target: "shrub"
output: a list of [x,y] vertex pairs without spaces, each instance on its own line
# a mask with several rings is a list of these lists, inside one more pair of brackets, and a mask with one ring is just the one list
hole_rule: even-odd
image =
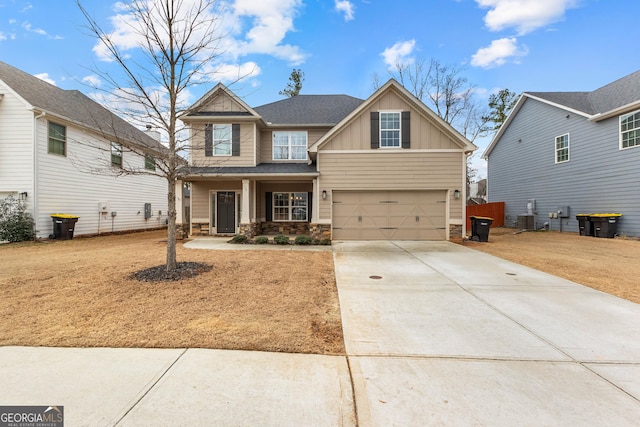
[[256,244],[267,244],[269,241],[268,237],[264,236],[260,236],[256,238],[254,240]]
[[326,238],[321,240],[320,241],[319,245],[331,245],[331,239]]
[[273,238],[274,242],[279,245],[288,245],[290,240],[288,236],[282,235],[278,235]]
[[310,245],[313,243],[313,239],[311,237],[304,235],[300,235],[295,237],[295,244],[298,245]]
[[234,235],[230,241],[230,243],[238,244],[242,244],[247,242],[248,238],[246,235]]
[[24,203],[13,196],[8,196],[7,198],[0,200],[0,241],[5,240],[11,242],[18,242],[34,239],[34,222],[31,214],[26,211],[26,207]]

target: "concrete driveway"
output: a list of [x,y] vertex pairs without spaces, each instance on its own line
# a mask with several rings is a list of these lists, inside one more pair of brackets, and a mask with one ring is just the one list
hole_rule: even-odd
[[[199,349],[145,349],[0,347],[0,405],[64,405],[66,426],[214,425],[253,426],[515,426],[637,426],[640,419],[640,305],[448,242],[334,242],[333,251],[348,356],[333,356]],[[227,245],[215,239],[198,239],[194,249],[255,250],[255,245]]]
[[461,425],[522,426],[637,425],[640,418],[640,305],[599,292],[577,284],[448,242],[339,242],[334,244],[334,255],[346,345],[353,381],[359,425]]

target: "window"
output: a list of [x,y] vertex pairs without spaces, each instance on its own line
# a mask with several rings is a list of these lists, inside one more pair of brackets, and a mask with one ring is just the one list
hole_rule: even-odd
[[307,214],[308,209],[307,196],[307,192],[302,192],[298,193],[273,193],[273,221],[306,221],[308,217]]
[[231,156],[231,124],[219,124],[213,126],[213,156]]
[[569,134],[564,134],[566,135],[559,136],[555,138],[555,152],[556,154],[555,159],[555,163],[561,163],[569,161]]
[[145,169],[147,170],[154,171],[156,170],[155,157],[149,154],[145,154]]
[[394,112],[384,112],[370,111],[371,149],[388,148],[396,148],[411,149],[411,128],[410,111]]
[[61,155],[66,157],[66,127],[49,121],[48,126],[48,153]]
[[118,143],[112,142],[111,145],[111,164],[112,166],[122,168],[123,165],[122,160],[122,145]]
[[401,135],[401,129],[400,125],[401,121],[401,117],[400,112],[380,112],[380,147],[400,147]]
[[640,146],[640,111],[620,116],[621,149],[628,148]]
[[273,160],[306,160],[307,156],[306,152],[307,146],[307,132],[303,131],[292,131],[290,132],[273,132]]

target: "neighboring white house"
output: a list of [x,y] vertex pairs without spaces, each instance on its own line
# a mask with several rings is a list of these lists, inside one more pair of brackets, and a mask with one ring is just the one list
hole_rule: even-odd
[[[167,218],[167,181],[158,175],[150,175],[157,167],[152,153],[162,149],[158,141],[124,121],[78,91],[63,90],[0,61],[0,198],[12,194],[24,200],[34,218],[37,238],[46,238],[53,232],[53,224],[50,215],[56,213],[74,214],[80,217],[75,227],[75,235],[98,234],[165,227]],[[141,146],[148,155],[137,154],[127,149],[130,144]],[[129,175],[121,173],[125,170],[135,169],[142,174]]]

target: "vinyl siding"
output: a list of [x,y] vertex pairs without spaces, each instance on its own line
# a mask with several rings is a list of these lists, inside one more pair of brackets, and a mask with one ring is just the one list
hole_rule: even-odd
[[[191,165],[196,167],[209,166],[255,166],[254,161],[254,123],[240,123],[240,156],[205,156],[205,123],[194,123],[191,127]],[[222,123],[216,120],[217,125]],[[233,123],[224,123],[228,125]]]
[[[370,150],[363,150],[359,152],[318,152],[318,161],[320,173],[319,191],[327,190],[330,195],[330,190],[450,190],[449,205],[449,217],[453,223],[462,223],[462,201],[453,199],[453,192],[456,188],[462,191],[463,179],[463,152],[430,152]],[[319,218],[322,222],[331,220],[331,196],[325,200],[320,199]]]
[[411,111],[411,149],[460,149],[460,146],[455,143],[450,135],[437,123],[429,117],[422,115],[421,111],[409,106],[405,100],[393,90],[389,90],[368,108],[348,123],[342,131],[335,135],[322,146],[322,150],[361,150],[370,149],[371,132],[370,125],[370,113],[380,111]]
[[[4,97],[0,102],[0,195],[6,195],[10,193],[26,192],[33,197],[33,141],[34,113],[28,110],[26,104],[11,91],[0,80],[0,93],[4,93]],[[30,203],[32,198],[27,197],[27,206],[31,209]]]
[[204,182],[195,182],[192,182],[191,191],[191,202],[192,222],[209,222],[210,209],[209,205],[210,201],[210,197],[209,195],[211,191],[242,191],[242,185],[241,181],[226,181]]
[[[637,184],[637,170],[640,163],[640,147],[623,150],[619,150],[619,116],[599,122],[590,122],[585,118],[528,98],[488,157],[488,201],[505,201],[505,225],[514,225],[518,215],[526,213],[528,199],[536,199],[536,225],[541,228],[548,221],[551,229],[558,230],[560,226],[559,219],[549,219],[547,214],[557,211],[558,206],[570,206],[570,217],[562,220],[562,231],[578,232],[578,225],[575,215],[580,213],[603,212],[623,213],[617,232],[631,236],[640,236],[640,188]],[[570,133],[570,161],[563,163],[555,164],[554,138],[565,133]]]
[[[38,151],[37,155],[38,179],[38,211],[36,228],[40,237],[46,237],[52,233],[52,221],[49,214],[56,213],[77,214],[80,218],[75,227],[75,235],[103,233],[107,232],[155,228],[164,226],[167,219],[167,181],[161,177],[145,175],[125,176],[116,176],[111,174],[106,162],[110,162],[109,142],[58,120],[50,119],[57,123],[66,125],[67,137],[67,156],[47,154],[47,119],[38,119]],[[125,150],[123,154],[123,163],[144,169],[144,158]],[[153,216],[149,219],[144,219],[144,203],[151,203]],[[100,214],[98,210],[99,202],[108,202],[109,213]],[[112,220],[110,213],[118,212]],[[94,171],[99,168],[103,169],[99,174]]]

